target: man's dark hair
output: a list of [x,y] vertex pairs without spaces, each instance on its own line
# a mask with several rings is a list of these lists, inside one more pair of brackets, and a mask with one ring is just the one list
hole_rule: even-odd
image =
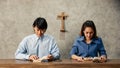
[[47,20],[46,22],[45,18],[38,17],[34,22],[32,26],[35,27],[39,28],[37,29],[43,29],[41,30],[46,29],[47,29]]

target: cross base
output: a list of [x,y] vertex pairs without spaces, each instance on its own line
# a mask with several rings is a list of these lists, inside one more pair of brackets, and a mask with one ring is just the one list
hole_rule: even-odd
[[61,32],[65,32],[65,30],[60,30]]

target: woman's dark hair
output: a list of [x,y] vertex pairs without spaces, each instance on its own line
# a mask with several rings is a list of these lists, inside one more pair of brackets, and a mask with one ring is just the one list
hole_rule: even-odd
[[93,29],[94,33],[92,38],[97,38],[97,33],[95,25],[93,21],[92,20],[88,20],[84,22],[81,29],[80,35],[83,36],[84,36],[83,30],[84,31],[86,27],[91,27]]
[[41,29],[44,30],[42,29],[47,29],[47,23],[45,19],[40,17],[38,17],[34,22],[32,26],[35,27],[39,28],[37,29]]

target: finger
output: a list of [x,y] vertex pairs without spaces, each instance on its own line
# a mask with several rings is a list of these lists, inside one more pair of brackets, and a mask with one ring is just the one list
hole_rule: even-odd
[[39,58],[38,57],[34,55],[32,58],[35,60]]
[[81,62],[82,61],[84,61],[82,57],[78,58],[77,60]]
[[82,59],[78,59],[77,61],[82,62],[83,60]]

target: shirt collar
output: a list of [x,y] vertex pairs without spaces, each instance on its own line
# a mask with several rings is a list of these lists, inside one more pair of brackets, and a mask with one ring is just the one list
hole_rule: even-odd
[[38,37],[35,33],[34,36],[35,34],[35,39],[38,40],[39,39],[43,39],[44,35],[43,35],[40,37]]
[[85,40],[84,36],[80,36],[78,40],[80,41],[84,41]]
[[[84,36],[80,36],[78,40],[81,41],[85,41],[85,37]],[[98,42],[97,38],[93,38],[92,41],[94,43],[98,43],[99,41]]]

